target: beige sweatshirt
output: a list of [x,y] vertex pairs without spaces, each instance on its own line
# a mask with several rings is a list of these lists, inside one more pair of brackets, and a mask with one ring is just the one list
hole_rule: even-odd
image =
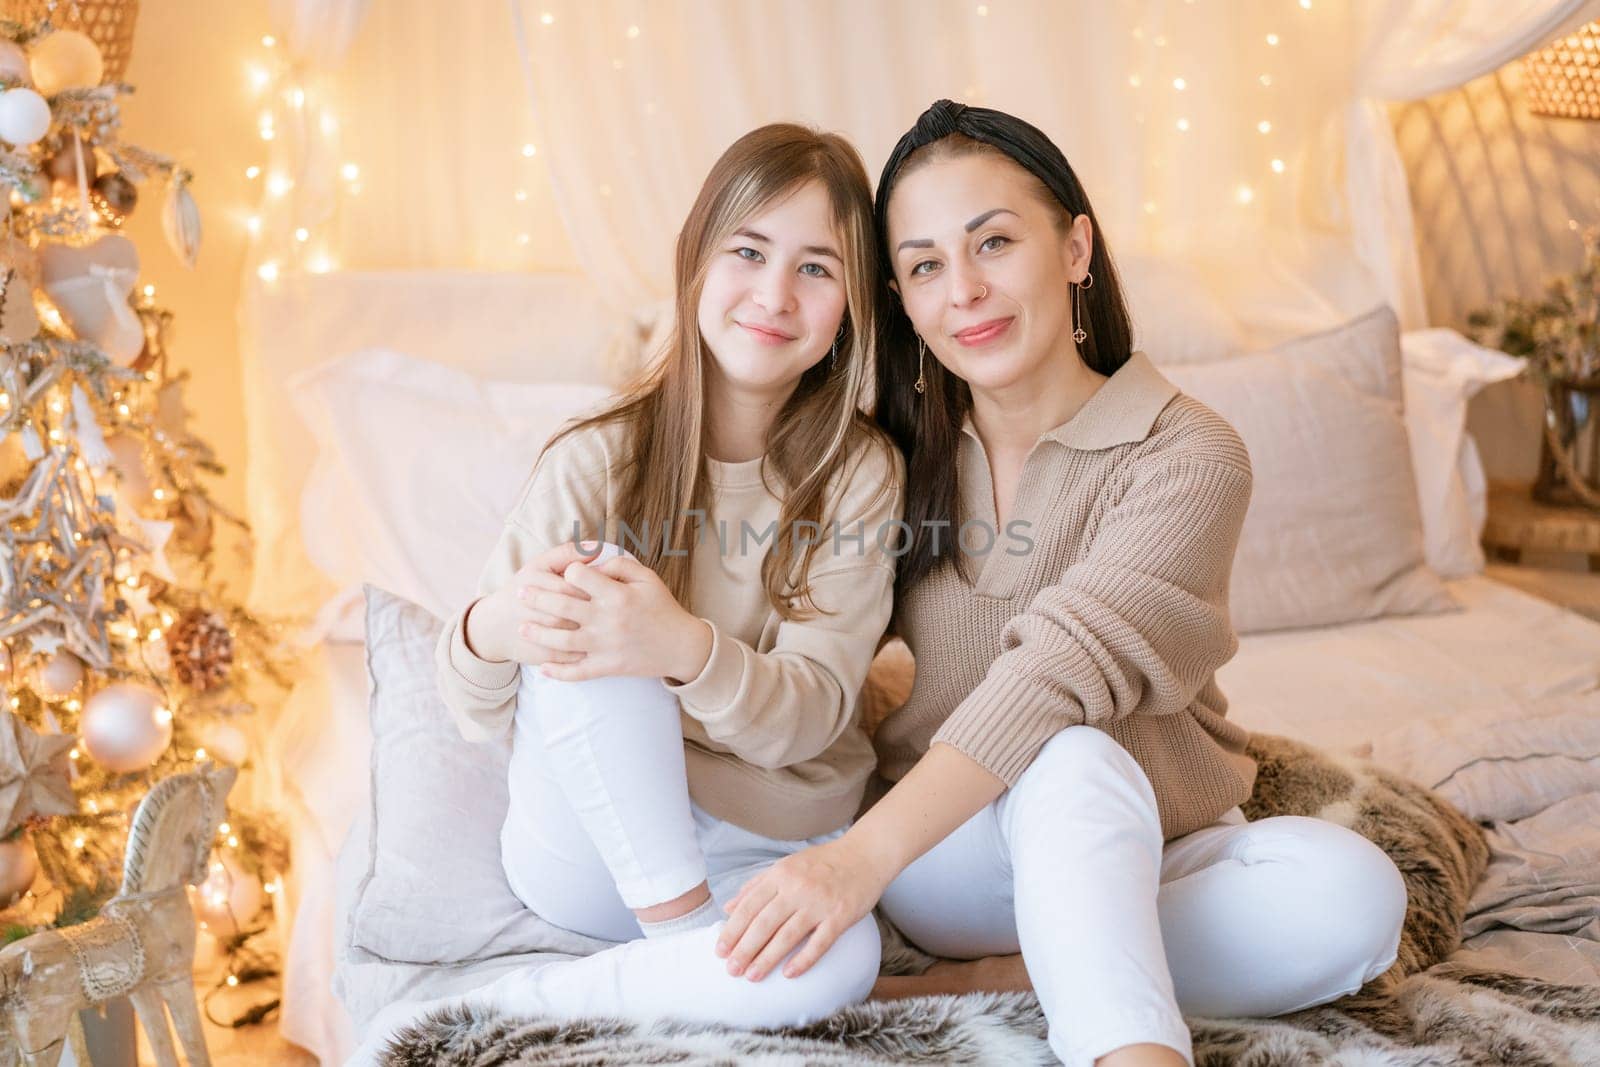
[[[1203,404],[1181,393],[1137,352],[1068,421],[1041,437],[1027,457],[1007,524],[987,556],[966,559],[976,581],[968,582],[945,560],[895,606],[895,627],[916,657],[916,677],[908,701],[885,719],[875,736],[882,776],[897,781],[935,741],[948,743],[1013,785],[1048,739],[1066,726],[1085,723],[1103,729],[1132,753],[1151,779],[1167,839],[1209,824],[1251,794],[1256,764],[1243,752],[1248,732],[1225,719],[1227,705],[1214,674],[1238,649],[1227,606],[1232,560],[1253,485],[1249,457],[1233,427]],[[958,448],[964,517],[995,525],[995,506],[988,461],[969,419]]]
[[[874,445],[863,433],[827,498],[837,505],[823,520],[809,579],[815,605],[834,614],[786,622],[768,604],[760,570],[779,517],[780,501],[762,482],[762,461],[709,463],[714,498],[699,542],[691,547],[693,565],[688,610],[710,623],[714,635],[710,657],[698,677],[667,686],[681,702],[690,795],[703,809],[720,818],[771,838],[794,840],[823,834],[844,825],[855,813],[876,757],[857,715],[857,697],[891,613],[895,559],[882,549],[876,530],[902,517],[904,467],[896,449]],[[521,492],[478,582],[479,597],[502,587],[530,557],[574,538],[575,522],[585,540],[599,536],[621,544],[616,481],[610,474],[622,468],[620,426],[607,426],[568,436],[545,454]],[[440,691],[464,736],[474,741],[507,738],[515,709],[520,664],[479,658],[464,641],[465,607],[446,627],[436,651]],[[850,538],[859,528],[865,535],[859,544]]]

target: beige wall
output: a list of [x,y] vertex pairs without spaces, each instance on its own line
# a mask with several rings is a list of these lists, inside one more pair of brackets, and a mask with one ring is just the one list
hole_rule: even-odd
[[[157,285],[157,301],[175,313],[169,367],[192,372],[186,396],[193,430],[211,444],[228,474],[212,483],[218,504],[245,518],[244,433],[234,314],[246,234],[241,221],[253,195],[243,169],[258,153],[243,57],[258,45],[267,23],[265,0],[143,0],[131,60],[125,77],[137,90],[123,102],[123,138],[129,142],[172,156],[195,173],[192,191],[202,212],[203,240],[196,270],[186,270],[167,246],[161,227],[162,190],[154,182],[141,191],[141,200],[124,229],[140,249],[142,282]],[[229,577],[243,573],[242,562],[223,555],[218,568]]]
[[[1549,119],[1529,114],[1523,94],[1521,65],[1516,63],[1454,91],[1391,109],[1395,130],[1410,184],[1423,277],[1433,324],[1461,328],[1468,313],[1506,296],[1539,296],[1548,277],[1573,270],[1583,257],[1577,227],[1600,224],[1600,121]],[[1492,479],[1531,481],[1537,469],[1540,399],[1532,387],[1520,380],[1488,388],[1473,404],[1468,420]]]

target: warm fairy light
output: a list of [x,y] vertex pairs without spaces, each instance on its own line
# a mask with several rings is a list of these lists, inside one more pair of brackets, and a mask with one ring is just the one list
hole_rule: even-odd
[[203,748],[196,748],[194,755],[194,759],[197,761],[204,761],[207,757],[206,750]]
[[130,407],[124,403],[118,405],[118,412],[123,416],[128,416],[130,413]]
[[87,803],[88,810],[92,814],[99,814],[99,806],[96,800],[90,799]]
[[258,275],[263,281],[272,282],[278,279],[279,269],[277,263],[273,261],[269,261],[260,265],[257,270]]
[[154,716],[157,722],[164,725],[171,722],[173,717],[171,710],[163,706],[156,709]]
[[49,404],[50,410],[56,414],[60,414],[65,410],[60,398],[52,398]]
[[308,270],[313,273],[322,274],[332,271],[335,265],[332,259],[325,253],[316,253],[308,263]]
[[1299,5],[1302,9],[1310,11],[1312,7],[1312,0],[1299,0]]
[[1187,132],[1190,128],[1189,120],[1185,118],[1181,118],[1177,120],[1176,127],[1180,132]]
[[147,297],[154,298],[156,291],[156,287],[152,284],[147,284],[144,288],[144,295]]
[[77,747],[73,747],[69,752],[69,758],[75,761],[79,759],[81,754]]
[[81,709],[81,702],[75,698],[66,701],[66,706],[69,711],[76,712]]
[[74,848],[81,850],[85,848],[85,839],[81,835],[74,837]]
[[1248,186],[1241,185],[1236,192],[1237,201],[1241,204],[1248,204],[1252,202],[1254,197],[1254,191]]
[[525,245],[529,244],[531,239],[529,234],[525,233],[519,233],[517,239],[517,243],[520,245]]
[[252,165],[245,169],[245,175],[248,179],[253,180],[259,176],[261,172],[260,166]]
[[521,150],[524,157],[533,157],[537,152],[535,145],[529,143],[523,145]]
[[333,135],[338,129],[338,118],[330,111],[324,110],[319,119],[319,125],[323,134],[329,136]]
[[226,979],[226,984],[231,987],[239,985],[239,980],[235,974],[229,974]]
[[261,40],[263,47],[271,48],[275,46],[276,40],[272,35],[264,35]]
[[165,491],[161,488],[155,488],[152,494],[155,500],[162,500],[165,496]]
[[1184,91],[1187,87],[1185,79],[1180,77],[1173,80],[1173,88],[1178,91]]
[[1272,126],[1270,122],[1271,121],[1263,120],[1257,124],[1257,128],[1260,133],[1265,134],[1270,133]]
[[161,639],[162,631],[158,628],[153,628],[148,632],[147,641],[153,642]]
[[264,90],[270,81],[270,72],[260,67],[252,65],[249,69],[248,74],[252,88],[258,92]]
[[238,838],[235,836],[230,835],[227,839],[227,843],[230,848],[237,848],[239,843]]
[[1263,73],[1259,78],[1260,84],[1264,87],[1270,87],[1272,84],[1272,79],[1270,74]]
[[48,434],[49,439],[52,441],[61,441],[63,438],[61,431],[58,429],[51,429]]
[[1278,35],[1274,33],[1269,33],[1266,37],[1266,41],[1269,46],[1277,47],[1280,42],[1280,39]]
[[976,14],[979,16],[986,16],[989,12],[987,5],[978,5],[976,9]]
[[545,12],[540,15],[540,20],[543,25],[552,25],[555,20],[555,16],[549,12]]
[[348,181],[356,181],[359,177],[360,171],[358,165],[352,162],[346,162],[341,169],[341,174],[344,179]]
[[1271,162],[1271,168],[1275,173],[1282,174],[1285,170],[1285,162],[1281,159],[1273,159]]
[[253,235],[259,235],[261,227],[261,221],[259,217],[253,215],[246,218],[246,229]]
[[218,828],[219,836],[225,835],[231,832],[231,825],[225,821],[220,823]]
[[640,27],[636,25],[630,25],[626,32],[626,36],[630,39],[636,39],[640,34]]
[[1132,87],[1137,88],[1141,86],[1142,82],[1140,77],[1136,74],[1129,77],[1129,85]]
[[173,621],[173,617],[169,612],[163,611],[161,613],[161,617],[165,625],[171,625]]
[[302,242],[306,242],[309,238],[310,234],[308,229],[304,227],[300,227],[295,230],[294,235],[297,241]]
[[305,93],[302,88],[296,87],[289,93],[289,99],[291,106],[297,109],[302,108],[305,102]]
[[283,196],[293,188],[293,180],[286,175],[279,173],[275,173],[268,177],[267,188],[268,193],[274,197]]

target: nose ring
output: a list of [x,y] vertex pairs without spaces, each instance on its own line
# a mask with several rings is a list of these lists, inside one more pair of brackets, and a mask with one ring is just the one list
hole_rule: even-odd
[[979,300],[986,298],[988,291],[985,285],[980,284],[979,289]]

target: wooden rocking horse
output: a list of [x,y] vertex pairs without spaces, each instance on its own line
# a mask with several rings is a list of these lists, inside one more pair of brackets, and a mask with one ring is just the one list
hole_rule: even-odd
[[177,1067],[178,1062],[163,1006],[170,1014],[190,1067],[210,1067],[193,986],[195,921],[185,886],[203,880],[211,845],[224,812],[224,801],[238,773],[235,767],[212,765],[160,781],[140,802],[130,827],[121,890],[87,923],[37,933],[0,950],[0,1067],[21,1063],[30,1067],[55,1067],[79,1011],[123,994],[129,996],[159,1067]]

